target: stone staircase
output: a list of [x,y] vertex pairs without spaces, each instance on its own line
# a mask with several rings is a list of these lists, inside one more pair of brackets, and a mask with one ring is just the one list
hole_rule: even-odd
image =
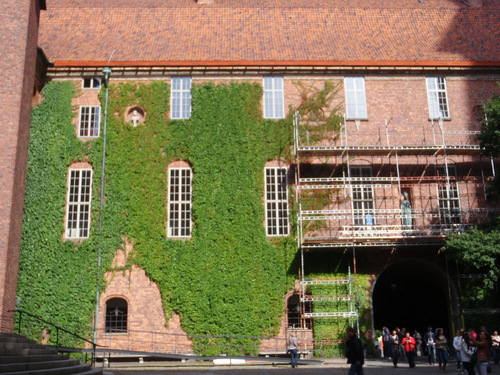
[[46,374],[50,375],[81,374],[79,375],[98,374],[102,375],[102,369],[94,368],[89,364],[81,364],[79,360],[69,359],[69,355],[59,355],[56,349],[38,344],[34,341],[23,336],[11,333],[0,333],[0,374],[37,375]]

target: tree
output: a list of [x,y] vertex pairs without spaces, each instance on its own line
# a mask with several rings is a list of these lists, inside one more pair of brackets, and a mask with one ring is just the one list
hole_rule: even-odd
[[[470,233],[464,233],[460,235],[451,235],[442,249],[443,252],[459,262],[462,266],[465,272],[478,273],[485,275],[481,284],[487,290],[493,290],[500,277],[500,218],[495,214],[490,222],[475,229]],[[478,137],[484,155],[495,158],[500,156],[500,95],[494,95],[483,107],[485,118],[482,123],[482,129],[481,133]],[[500,198],[500,176],[497,174],[496,178],[490,184],[489,189],[492,199],[497,200]]]

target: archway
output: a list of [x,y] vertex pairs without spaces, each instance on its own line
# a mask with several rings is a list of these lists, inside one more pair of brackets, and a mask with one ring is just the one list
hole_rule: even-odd
[[446,275],[434,264],[415,258],[411,258],[398,261],[384,269],[378,277],[374,285],[372,295],[372,305],[374,328],[378,330],[385,326],[392,330],[396,327],[405,328],[411,332],[415,329],[425,333],[428,324],[434,328],[441,327],[448,333],[450,329],[448,286]]

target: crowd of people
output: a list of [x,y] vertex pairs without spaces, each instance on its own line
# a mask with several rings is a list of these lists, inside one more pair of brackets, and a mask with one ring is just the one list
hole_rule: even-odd
[[434,329],[430,326],[423,335],[415,329],[412,334],[404,328],[400,329],[397,327],[391,332],[387,327],[383,327],[381,341],[384,357],[392,360],[394,367],[398,367],[399,359],[406,359],[410,368],[415,367],[414,356],[427,356],[429,365],[434,365],[438,364],[440,372],[447,372],[446,367],[448,363],[448,358],[451,353],[455,353],[457,360],[457,372],[465,374],[474,375],[477,368],[479,375],[485,375],[492,370],[489,361],[491,353],[494,364],[499,364],[500,354],[500,336],[496,330],[491,336],[483,325],[478,335],[472,328],[467,331],[457,330],[454,338],[449,342],[442,328]]

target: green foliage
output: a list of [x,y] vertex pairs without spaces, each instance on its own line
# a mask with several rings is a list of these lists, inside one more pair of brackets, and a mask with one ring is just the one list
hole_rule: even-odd
[[[262,87],[248,83],[194,85],[192,91],[193,114],[189,120],[168,120],[170,86],[164,82],[156,81],[149,84],[122,84],[110,86],[109,99],[104,206],[102,212],[102,234],[98,229],[102,150],[102,138],[85,143],[75,137],[71,99],[76,94],[71,83],[49,83],[43,91],[44,101],[33,112],[20,269],[19,290],[23,308],[57,324],[85,335],[92,321],[95,299],[98,248],[102,250],[102,265],[99,289],[105,289],[103,273],[110,269],[115,252],[126,240],[135,247],[128,261],[143,267],[150,278],[159,285],[167,317],[175,311],[181,315],[183,329],[190,335],[233,335],[264,336],[277,334],[283,313],[283,298],[296,278],[297,249],[294,237],[269,239],[265,236],[263,197],[265,163],[270,160],[291,160],[291,120],[262,120],[260,110]],[[67,169],[75,161],[88,161],[94,170],[91,234],[88,239],[78,242],[63,240]],[[170,162],[184,159],[193,167],[193,233],[191,239],[183,241],[166,238],[167,207],[167,170]],[[218,337],[211,340],[212,348],[207,349],[205,339],[196,338],[193,345],[204,354],[226,353],[229,342],[233,347],[259,347],[253,339]],[[344,326],[337,321],[316,324],[317,338],[342,336]],[[124,120],[127,109],[134,106],[142,107],[146,115],[144,124],[134,127]],[[325,91],[315,94],[318,109],[330,103],[331,88],[325,86]],[[318,110],[314,100],[302,108],[312,118]],[[292,206],[291,223],[296,224]],[[243,349],[229,354],[245,354]]]
[[[352,282],[351,286],[345,284],[337,285],[314,285],[308,286],[308,291],[312,296],[355,295],[355,300],[349,301],[338,301],[316,302],[313,307],[314,313],[329,312],[344,312],[351,311],[351,308],[359,311],[359,321],[361,334],[365,332],[371,328],[371,320],[369,317],[370,306],[369,295],[370,286],[368,282],[367,275],[362,275],[358,274],[355,281]],[[345,352],[345,346],[342,342],[346,335],[345,330],[349,325],[357,329],[357,323],[356,319],[350,318],[322,318],[314,320],[314,338],[317,342],[316,350],[323,356],[329,357],[342,356]],[[329,273],[327,274],[311,274],[310,277],[330,279],[333,277],[338,278],[345,278],[349,274],[341,273]]]
[[325,139],[327,137],[337,136],[342,123],[342,117],[340,114],[341,102],[334,104],[335,99],[342,88],[342,84],[329,81],[325,81],[323,89],[316,88],[314,84],[307,84],[302,81],[295,81],[294,84],[299,91],[301,102],[297,108],[301,118],[300,133],[301,139],[301,143],[314,144]]
[[[289,158],[290,148],[291,120],[263,121],[259,110],[262,88],[248,83],[216,86],[212,84],[192,87],[193,111],[191,120],[169,121],[166,116],[168,110],[169,84],[158,81],[149,84],[123,84],[110,87],[106,168],[105,201],[102,213],[103,231],[101,237],[97,228],[100,188],[102,138],[84,143],[76,138],[72,123],[72,83],[46,85],[43,103],[34,110],[24,225],[19,290],[23,308],[65,327],[81,331],[90,325],[95,301],[97,249],[102,247],[103,263],[101,275],[110,268],[115,251],[127,240],[134,245],[134,252],[129,260],[144,268],[150,277],[159,284],[167,316],[175,310],[181,314],[183,327],[190,335],[224,334],[261,336],[277,334],[283,309],[283,298],[296,276],[288,273],[297,249],[293,237],[269,241],[264,233],[263,172],[267,160]],[[73,161],[89,160],[94,169],[91,237],[81,242],[63,241],[67,169]],[[194,170],[193,193],[193,212],[194,228],[191,240],[182,241],[166,239],[167,168],[170,162],[181,159],[190,162]],[[146,113],[145,123],[135,128],[125,121],[125,111],[132,106],[140,106]],[[218,338],[212,354],[225,350],[226,338]],[[105,288],[101,277],[100,288]],[[244,346],[248,339],[241,339]]]
[[482,130],[478,138],[481,142],[481,147],[486,155],[490,157],[496,157],[500,156],[500,95],[495,95],[482,107],[486,117],[482,124]]
[[[500,156],[500,95],[495,95],[482,107],[485,114],[485,118],[482,123],[482,130],[478,137],[482,149],[485,155],[489,157],[496,158]],[[494,180],[489,183],[489,191],[492,197],[497,200],[500,199],[500,177],[497,175]]]
[[[482,225],[471,232],[458,235],[451,235],[442,250],[459,264],[464,274],[484,274],[484,277],[465,280],[461,282],[461,299],[462,307],[470,308],[498,306],[499,295],[498,288],[500,257],[500,224],[498,215],[494,215],[491,221]],[[482,123],[482,130],[478,138],[481,142],[481,147],[485,155],[495,158],[500,156],[500,96],[496,95],[482,107],[486,116]],[[492,197],[497,200],[500,196],[500,180],[498,176],[490,182],[489,191]],[[468,317],[468,324],[479,325],[484,325],[489,316]]]
[[493,289],[499,277],[500,257],[500,230],[497,228],[487,231],[483,231],[475,229],[470,233],[464,233],[460,235],[452,235],[447,241],[443,251],[453,259],[458,260],[463,266],[467,272],[486,274],[486,278],[482,279],[482,287],[488,289]]
[[[85,330],[90,326],[96,291],[96,271],[98,243],[95,235],[83,242],[63,241],[67,172],[69,165],[73,162],[87,159],[95,165],[94,160],[99,157],[88,150],[92,148],[92,143],[83,144],[76,138],[72,122],[73,114],[71,104],[74,88],[71,82],[47,84],[43,92],[44,102],[33,109],[29,151],[21,250],[18,289],[18,295],[21,299],[20,308],[47,319],[67,329],[85,334]],[[99,206],[94,204],[92,216],[92,233],[96,232],[97,222],[95,208]],[[31,333],[38,336],[44,327],[32,328]],[[103,237],[103,243],[119,244],[111,238]],[[98,186],[100,180],[98,175],[94,182]],[[98,193],[94,189],[94,200]],[[108,256],[104,263],[111,261]],[[100,169],[96,166],[96,176]]]

